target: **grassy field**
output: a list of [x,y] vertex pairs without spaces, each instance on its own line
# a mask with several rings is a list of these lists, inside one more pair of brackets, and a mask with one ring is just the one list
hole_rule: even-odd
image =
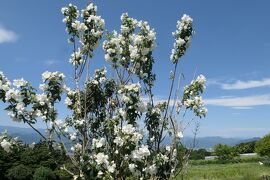
[[[262,166],[257,163],[238,163],[234,164],[220,164],[198,165],[190,165],[186,176],[182,177],[178,175],[177,180],[182,180],[180,179],[187,180],[270,180],[270,167]],[[268,176],[268,178],[266,177],[264,176]]]

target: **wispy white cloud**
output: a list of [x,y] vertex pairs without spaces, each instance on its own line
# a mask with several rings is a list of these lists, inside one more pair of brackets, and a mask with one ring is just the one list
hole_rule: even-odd
[[0,44],[3,43],[14,42],[16,41],[18,37],[16,33],[12,31],[7,29],[0,25]]
[[49,59],[44,61],[45,65],[50,66],[54,65],[59,63],[60,62],[54,59]]
[[245,106],[238,106],[236,107],[231,107],[234,109],[244,109],[242,110],[247,109],[253,109],[253,107]]
[[233,83],[227,83],[221,84],[222,89],[227,90],[235,90],[248,89],[252,88],[263,87],[270,86],[270,78],[264,78],[266,79],[258,80],[242,81],[239,80]]
[[220,79],[210,78],[208,80],[207,78],[206,84],[207,86],[212,85],[221,85],[222,84]]
[[206,105],[221,106],[230,107],[238,109],[245,108],[245,109],[250,108],[254,107],[252,106],[270,105],[270,94],[265,94],[261,95],[256,95],[240,97],[236,97],[222,98],[217,98],[205,99],[205,101],[204,101]]

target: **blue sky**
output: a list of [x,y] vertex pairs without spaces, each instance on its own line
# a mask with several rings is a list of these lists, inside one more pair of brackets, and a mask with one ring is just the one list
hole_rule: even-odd
[[[168,75],[172,67],[169,58],[173,42],[172,32],[175,31],[176,22],[185,12],[194,18],[194,28],[196,32],[191,46],[187,53],[181,60],[179,71],[185,74],[185,84],[193,78],[194,71],[197,75],[204,74],[208,80],[206,92],[204,96],[209,111],[208,116],[200,121],[200,136],[250,137],[266,135],[270,130],[270,90],[270,34],[270,10],[270,1],[266,0],[257,1],[233,0],[220,1],[212,0],[197,1],[193,0],[181,0],[159,1],[153,0],[119,1],[95,1],[95,3],[98,7],[98,12],[105,20],[106,28],[110,31],[120,29],[120,17],[123,12],[128,12],[130,16],[140,20],[147,20],[157,33],[157,40],[158,46],[155,51],[156,64],[154,68],[157,75],[155,93],[162,98],[167,96],[169,83]],[[0,13],[0,70],[4,72],[10,80],[23,77],[31,82],[37,87],[41,80],[41,73],[47,70],[52,71],[61,71],[68,75],[66,79],[71,80],[72,67],[68,62],[71,52],[71,48],[67,41],[67,37],[60,10],[63,6],[71,2],[82,8],[86,5],[88,1],[57,1],[53,0],[39,1],[1,0]],[[101,48],[96,51],[91,69],[104,66],[105,62]],[[8,119],[5,112],[1,111],[0,125],[20,126]]]

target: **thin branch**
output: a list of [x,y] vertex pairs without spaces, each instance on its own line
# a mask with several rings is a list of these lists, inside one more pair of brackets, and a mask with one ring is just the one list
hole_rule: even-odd
[[23,118],[26,123],[35,131],[46,141],[47,141],[47,138],[39,131],[30,123],[29,122],[27,119]]
[[175,79],[176,70],[177,70],[178,61],[177,61],[174,67],[173,76],[173,80],[172,78],[171,85],[169,95],[167,102],[167,105],[164,117],[164,121],[163,121],[159,137],[158,142],[158,152],[160,148],[160,144],[162,137],[163,131],[165,124],[165,123],[167,116],[169,106],[172,93],[174,83]]
[[180,93],[180,86],[182,78],[184,78],[184,75],[181,73],[180,73],[178,81],[178,86],[176,91],[175,94],[174,102],[170,113],[172,115],[174,109],[178,98],[178,96]]

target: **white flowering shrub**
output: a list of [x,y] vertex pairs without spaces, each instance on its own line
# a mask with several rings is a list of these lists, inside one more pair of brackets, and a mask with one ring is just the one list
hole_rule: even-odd
[[3,135],[0,135],[0,142],[1,142],[0,144],[4,151],[6,151],[8,153],[12,151],[16,151],[22,144],[18,141],[17,142],[17,138],[13,138],[8,135],[7,131],[6,131],[1,134]]
[[[177,29],[173,34],[175,41],[170,59],[171,59],[174,69],[170,75],[171,85],[168,99],[162,102],[155,102],[155,97],[152,91],[156,77],[153,71],[154,60],[153,53],[156,46],[156,34],[146,21],[139,21],[130,17],[125,12],[121,17],[121,31],[104,34],[105,22],[97,13],[97,7],[91,3],[84,9],[80,11],[72,4],[61,9],[64,16],[63,21],[66,25],[66,30],[69,36],[69,43],[73,44],[74,50],[69,61],[74,69],[74,88],[68,87],[64,81],[65,75],[59,72],[43,72],[42,77],[43,82],[39,87],[40,91],[35,90],[28,81],[22,79],[14,80],[12,84],[1,71],[0,76],[0,100],[7,104],[7,110],[9,115],[14,121],[26,123],[34,129],[48,144],[49,148],[57,148],[70,156],[73,168],[62,167],[76,179],[170,179],[180,170],[183,163],[178,157],[177,149],[183,136],[183,128],[179,122],[183,112],[190,110],[199,118],[205,117],[207,111],[200,96],[205,88],[205,77],[201,75],[184,88],[184,93],[182,97],[177,96],[173,100],[172,95],[179,59],[184,55],[191,42],[193,31],[192,25],[193,19],[186,14],[177,23]],[[106,68],[97,69],[92,76],[89,67],[95,51],[103,37],[107,39],[102,43],[105,54],[105,60],[110,64],[111,70],[115,76],[108,77]],[[65,97],[64,103],[72,113],[63,120],[58,120],[58,113],[55,105],[60,102]],[[39,132],[34,126],[39,119],[47,124],[47,136]],[[11,151],[13,142],[1,137],[1,146],[7,151]],[[165,138],[170,140],[168,145],[163,142]],[[73,144],[70,149],[65,146],[69,143]]]

